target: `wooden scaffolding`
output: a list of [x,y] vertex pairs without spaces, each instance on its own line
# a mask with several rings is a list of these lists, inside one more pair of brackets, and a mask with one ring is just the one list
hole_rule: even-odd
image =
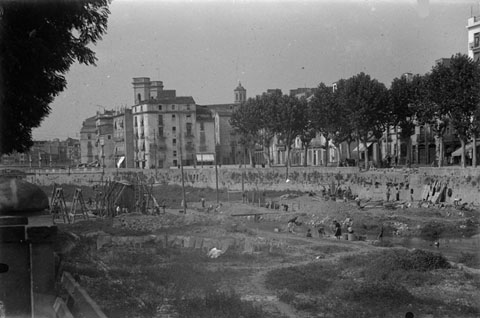
[[88,220],[88,210],[84,201],[81,188],[76,188],[75,191],[71,208],[69,218],[70,216],[71,222],[71,223],[75,222],[76,217],[78,216],[83,217],[84,220]]
[[52,192],[51,200],[50,205],[50,212],[52,216],[53,223],[56,223],[56,219],[63,218],[63,223],[71,223],[70,217],[67,208],[64,195],[63,188],[59,187],[55,184],[54,185]]

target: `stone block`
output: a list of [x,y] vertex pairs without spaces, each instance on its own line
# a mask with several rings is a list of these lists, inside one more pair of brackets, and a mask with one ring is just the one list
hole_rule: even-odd
[[245,242],[244,245],[243,252],[248,253],[253,253],[255,250],[255,244],[254,240],[250,239],[251,238],[246,238],[244,242]]
[[197,238],[196,237],[195,242],[194,248],[198,249],[202,249],[203,247],[203,238]]
[[222,251],[226,251],[231,248],[234,248],[236,244],[236,242],[234,238],[225,238],[220,241],[220,248]]

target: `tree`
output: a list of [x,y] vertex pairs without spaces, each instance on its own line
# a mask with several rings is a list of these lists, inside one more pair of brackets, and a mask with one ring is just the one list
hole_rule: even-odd
[[304,115],[307,111],[307,100],[303,97],[299,99],[293,96],[277,94],[272,94],[273,107],[272,111],[273,117],[273,130],[284,143],[286,148],[286,178],[288,178],[288,172],[290,164],[290,152],[294,141],[296,137],[301,135],[304,128],[308,123]]
[[312,120],[314,123],[314,127],[322,134],[325,139],[325,156],[324,161],[326,167],[328,164],[329,140],[338,132],[338,121],[342,119],[338,113],[339,108],[336,103],[334,93],[332,87],[327,87],[324,83],[320,83],[318,87],[316,88],[313,99],[311,100],[312,116]]
[[[465,168],[465,145],[469,138],[472,131],[472,117],[480,101],[480,70],[478,64],[466,55],[459,53],[449,59],[449,60],[438,63],[434,66],[428,79],[428,99],[436,105],[441,116],[447,118],[454,128],[461,143],[462,151],[461,166]],[[440,150],[439,167],[443,158],[443,150],[442,147]]]
[[50,104],[59,93],[68,85],[64,76],[75,61],[88,65],[95,65],[95,53],[87,46],[97,43],[106,31],[110,0],[101,0],[55,1],[6,1],[0,5],[0,69],[2,73],[0,77],[0,155],[14,151],[25,152],[32,146],[32,129],[39,126],[42,121],[50,112]]
[[423,77],[417,74],[417,75],[410,77],[404,76],[394,79],[389,90],[389,98],[392,117],[391,115],[392,124],[396,127],[400,127],[400,140],[407,145],[406,161],[411,162],[411,136],[414,132],[415,126],[415,116],[416,110],[415,105],[420,98],[423,90]]
[[363,72],[346,80],[344,90],[345,108],[352,123],[358,139],[365,145],[365,167],[368,168],[368,141],[373,138],[377,138],[382,135],[389,123],[388,114],[388,102],[387,89],[384,85]]
[[479,136],[480,132],[480,102],[475,109],[472,116],[471,134],[472,138],[472,166],[474,169],[477,165],[476,145],[477,137]]
[[233,111],[230,121],[230,123],[235,130],[240,136],[239,142],[244,146],[244,150],[248,150],[250,164],[253,168],[255,165],[253,158],[253,153],[258,140],[259,140],[259,133],[261,129],[260,114],[261,113],[258,106],[258,97],[256,98],[249,98],[246,102],[242,104]]
[[309,109],[305,114],[307,117],[306,124],[302,130],[302,131],[299,137],[301,141],[304,152],[303,165],[305,168],[307,165],[308,148],[310,147],[311,141],[315,138],[317,134],[317,130],[314,128],[311,120],[309,120],[311,112],[310,106]]
[[351,117],[350,119],[346,101],[347,99],[345,87],[346,80],[342,79],[336,82],[336,88],[334,92],[335,109],[337,128],[337,130],[333,136],[332,134],[332,141],[336,144],[340,144],[343,142],[347,143],[347,159],[351,159],[351,143],[357,139],[355,131],[355,124]]

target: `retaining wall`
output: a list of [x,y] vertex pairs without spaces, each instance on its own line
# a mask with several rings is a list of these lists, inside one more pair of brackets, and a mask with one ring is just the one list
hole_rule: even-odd
[[[389,169],[382,169],[367,171],[360,171],[355,167],[290,167],[287,183],[286,171],[285,167],[263,168],[249,168],[225,167],[218,167],[218,188],[224,190],[275,190],[320,191],[326,187],[339,186],[350,187],[354,194],[358,194],[360,198],[385,199],[387,185],[392,185],[399,188],[400,200],[410,200],[410,192],[413,188],[413,200],[420,200],[424,185],[429,185],[436,181],[443,181],[451,191],[451,196],[447,198],[447,203],[455,198],[460,198],[465,202],[480,204],[480,169],[451,167],[439,168]],[[182,181],[180,169],[143,170],[139,169],[108,169],[103,170],[71,170],[69,174],[64,170],[51,170],[37,171],[26,177],[28,181],[41,185],[62,184],[90,185],[99,184],[106,180],[129,180],[135,183],[138,177],[143,182],[181,185]],[[184,182],[186,186],[216,188],[216,176],[215,169],[210,168],[184,169]]]
[[149,244],[153,244],[158,247],[165,248],[167,247],[200,249],[206,252],[215,247],[225,252],[230,249],[244,253],[253,253],[259,251],[269,251],[271,252],[288,249],[289,245],[285,241],[265,238],[261,237],[243,237],[239,238],[231,237],[208,238],[199,236],[177,235],[169,235],[165,234],[161,235],[129,236],[113,236],[105,234],[98,234],[96,242],[97,249],[101,249],[105,247],[116,246],[121,247],[142,248]]

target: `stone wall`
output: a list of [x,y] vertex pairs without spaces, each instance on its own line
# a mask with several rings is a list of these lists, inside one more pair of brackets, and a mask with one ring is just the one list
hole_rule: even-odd
[[[446,199],[449,203],[455,198],[461,198],[463,202],[480,204],[480,169],[467,168],[463,169],[457,167],[401,169],[381,169],[369,171],[360,171],[355,167],[291,167],[287,183],[286,171],[285,167],[263,168],[240,168],[232,166],[219,166],[218,171],[218,187],[224,190],[237,191],[242,190],[242,183],[245,190],[311,191],[318,192],[325,188],[337,187],[350,188],[354,194],[358,194],[361,198],[377,200],[385,198],[386,189],[388,185],[393,186],[392,196],[395,196],[395,188],[399,188],[400,200],[410,200],[410,193],[413,188],[413,200],[420,200],[424,186],[432,184],[436,181],[444,182],[452,195]],[[141,170],[137,169],[106,169],[102,174],[102,170],[73,170],[69,173],[64,170],[58,171],[52,170],[36,171],[26,177],[28,181],[41,185],[49,185],[53,183],[64,184],[91,185],[98,184],[106,180],[121,180],[125,179],[135,183],[138,179],[144,182],[181,185],[182,178],[180,169]],[[214,166],[195,169],[191,168],[184,168],[184,180],[186,186],[216,188],[216,178]]]

